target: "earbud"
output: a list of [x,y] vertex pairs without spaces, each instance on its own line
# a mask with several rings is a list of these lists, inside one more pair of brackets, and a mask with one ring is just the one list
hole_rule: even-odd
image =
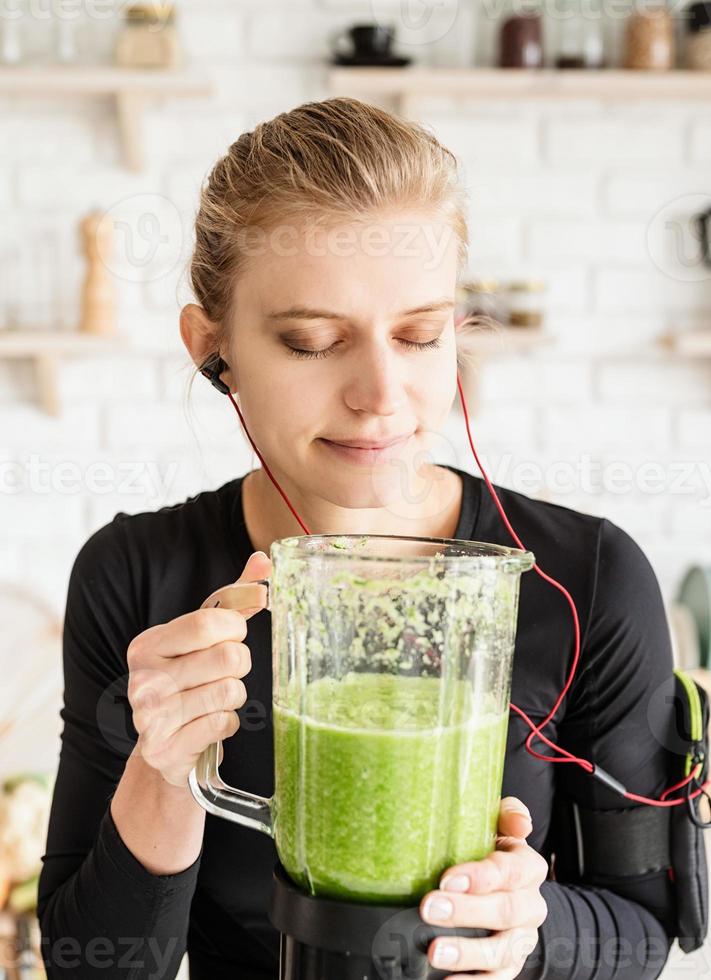
[[217,353],[212,353],[202,364],[199,369],[203,376],[207,378],[215,388],[223,394],[229,394],[230,390],[227,384],[220,379],[219,375],[230,367]]

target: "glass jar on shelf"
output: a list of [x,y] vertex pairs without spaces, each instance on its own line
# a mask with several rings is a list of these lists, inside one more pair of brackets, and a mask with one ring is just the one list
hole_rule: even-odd
[[675,30],[672,17],[664,2],[661,0],[635,10],[626,21],[624,68],[630,69],[653,70],[668,70],[674,68],[676,56]]
[[179,38],[175,21],[174,3],[170,2],[157,3],[133,3],[125,10],[125,23],[119,33],[116,45],[116,63],[121,67],[170,69],[179,67],[182,59]]
[[691,69],[711,71],[711,0],[701,0],[701,2],[692,3],[686,10],[686,23],[685,54],[684,58],[685,66]]
[[483,326],[502,325],[505,321],[506,316],[505,307],[505,290],[502,283],[493,278],[487,279],[482,278],[465,281],[458,286],[456,295],[458,310],[461,320],[471,317],[476,317]]
[[63,11],[58,10],[55,15],[53,49],[54,47],[54,57],[57,63],[68,65],[75,64],[79,59],[79,52],[77,36],[77,24],[76,19],[64,15]]
[[454,68],[470,68],[474,66],[476,58],[476,47],[478,39],[478,26],[477,5],[480,0],[460,0],[455,4],[439,4],[439,12],[434,11],[420,30],[414,29],[412,35],[417,31],[417,45],[418,61],[431,67]]
[[20,274],[20,267],[18,249],[15,242],[0,242],[0,330],[15,330],[19,325],[19,314],[20,292],[19,288]]
[[532,278],[510,281],[507,285],[506,294],[507,298],[508,326],[515,328],[539,329],[543,327],[545,316],[545,303],[546,285],[544,281]]
[[556,28],[554,64],[557,69],[599,69],[605,67],[604,40],[602,18],[602,11],[598,3],[589,3],[582,0],[561,0],[556,9]]
[[21,63],[25,56],[24,20],[25,12],[23,4],[16,4],[2,12],[0,19],[0,64],[9,65],[16,65]]
[[523,68],[534,69],[543,67],[543,22],[540,13],[534,9],[528,12],[512,13],[504,19],[500,26],[498,66],[502,68]]

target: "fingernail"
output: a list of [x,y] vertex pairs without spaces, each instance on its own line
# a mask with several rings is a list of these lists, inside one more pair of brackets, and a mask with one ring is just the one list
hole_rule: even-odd
[[453,912],[453,907],[452,902],[445,898],[435,896],[428,899],[425,904],[423,911],[425,918],[437,921],[444,921],[450,918]]
[[470,878],[466,875],[460,874],[445,876],[440,886],[442,890],[454,892],[467,892],[470,888]]
[[265,558],[269,558],[268,557],[263,551],[258,551],[253,554],[256,556],[261,556]]
[[448,943],[443,943],[436,946],[434,957],[434,965],[446,968],[455,964],[459,958],[459,952],[457,947]]

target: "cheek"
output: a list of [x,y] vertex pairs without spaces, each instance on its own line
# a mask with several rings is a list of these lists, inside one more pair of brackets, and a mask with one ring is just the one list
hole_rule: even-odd
[[441,447],[442,432],[458,398],[456,371],[448,360],[431,366],[427,377],[426,384],[422,385],[413,404],[422,429],[421,444],[434,451],[435,447]]
[[[250,432],[260,448],[262,444],[282,452],[293,453],[299,446],[309,442],[323,431],[334,406],[334,397],[328,393],[324,381],[299,365],[288,364],[275,370],[271,367],[267,376],[259,378],[259,382],[247,391]],[[261,443],[256,439],[255,431],[260,434]]]
[[424,414],[428,416],[437,416],[444,410],[448,410],[457,394],[457,373],[456,354],[452,344],[438,351],[436,356],[424,355],[422,359],[428,362],[418,366],[411,389]]

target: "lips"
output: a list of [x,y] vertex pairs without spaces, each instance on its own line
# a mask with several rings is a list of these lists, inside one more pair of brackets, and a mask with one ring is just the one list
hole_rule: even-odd
[[324,440],[334,444],[343,446],[347,448],[356,448],[370,450],[386,448],[396,443],[403,441],[409,437],[411,433],[394,436],[388,439],[377,441],[362,439],[355,440],[329,439]]
[[[372,439],[369,446],[365,447],[360,445],[348,445],[323,438],[318,441],[330,452],[346,463],[359,466],[371,466],[383,463],[399,453],[402,447],[408,443],[414,433],[398,437],[387,440],[382,440],[374,445]],[[368,440],[361,439],[360,443],[367,443]]]

